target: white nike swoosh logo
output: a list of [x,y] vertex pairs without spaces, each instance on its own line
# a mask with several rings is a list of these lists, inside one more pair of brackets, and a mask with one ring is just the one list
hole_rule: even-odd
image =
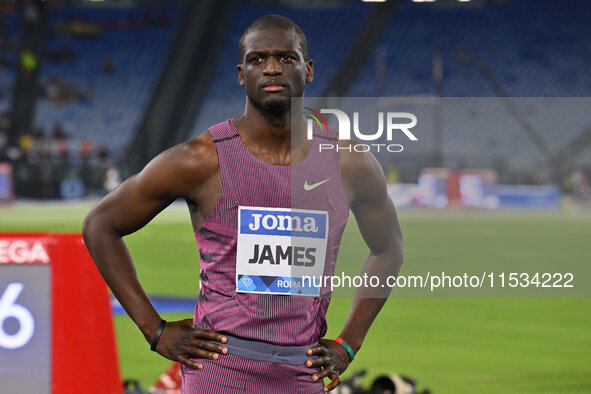
[[304,190],[308,191],[312,190],[321,185],[329,181],[330,179],[331,178],[309,185],[306,179],[304,186]]

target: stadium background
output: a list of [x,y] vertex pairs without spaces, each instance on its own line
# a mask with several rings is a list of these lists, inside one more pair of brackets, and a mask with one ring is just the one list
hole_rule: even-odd
[[[584,98],[591,92],[590,56],[591,42],[591,7],[587,1],[515,0],[362,3],[358,1],[123,1],[29,1],[0,3],[0,161],[11,164],[15,191],[3,186],[0,198],[12,202],[0,211],[1,231],[77,231],[91,203],[166,147],[202,132],[207,126],[242,112],[245,95],[236,82],[237,42],[242,30],[261,14],[278,13],[294,19],[308,35],[309,51],[316,64],[316,79],[307,91],[307,96],[380,97],[498,97],[505,102],[515,97]],[[585,123],[585,113],[576,112],[580,117],[562,129],[536,127],[535,138],[518,130],[519,144],[500,135],[483,136],[446,127],[440,150],[415,152],[382,163],[393,184],[416,185],[425,167],[457,169],[484,168],[495,171],[504,191],[525,190],[535,196],[518,210],[420,210],[410,205],[400,213],[406,248],[405,264],[477,259],[493,267],[497,258],[587,263],[591,254],[587,179],[591,174],[591,123]],[[433,299],[389,300],[350,371],[368,368],[367,382],[380,373],[408,374],[437,393],[472,392],[591,392],[589,301],[572,299]],[[129,244],[137,262],[138,273],[150,296],[194,297],[197,290],[198,269],[196,247],[184,207],[175,204],[147,228],[129,237]],[[125,315],[116,316],[116,329],[123,378],[138,378],[148,387],[169,364],[149,351],[137,329]],[[328,337],[336,335],[345,318],[350,299],[335,299],[330,308]],[[365,252],[360,236],[349,225],[342,255],[361,259]],[[549,203],[531,209],[541,190]],[[8,170],[2,166],[2,182],[9,186]]]

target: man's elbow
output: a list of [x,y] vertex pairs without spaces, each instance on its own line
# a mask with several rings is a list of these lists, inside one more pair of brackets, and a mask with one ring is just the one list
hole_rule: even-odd
[[93,211],[90,211],[85,217],[82,224],[82,236],[84,241],[87,246],[91,244],[91,239],[93,232],[94,225],[96,217],[96,216]]
[[102,232],[109,227],[104,225],[104,221],[100,214],[93,208],[86,216],[83,221],[82,226],[82,234],[84,241],[86,245],[89,249],[95,244],[97,244],[96,240],[101,237],[101,232]]
[[395,236],[393,240],[393,248],[392,246],[393,259],[398,269],[399,269],[403,262],[404,258],[404,252],[402,234]]

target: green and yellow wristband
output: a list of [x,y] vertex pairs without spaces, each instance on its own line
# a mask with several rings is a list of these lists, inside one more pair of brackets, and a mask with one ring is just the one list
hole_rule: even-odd
[[346,350],[350,357],[350,362],[352,362],[354,360],[355,354],[353,350],[348,343],[341,338],[340,336],[333,340],[338,343]]

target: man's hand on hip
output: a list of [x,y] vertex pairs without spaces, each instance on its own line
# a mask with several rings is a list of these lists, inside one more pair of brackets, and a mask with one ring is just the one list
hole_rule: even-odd
[[312,375],[312,380],[317,381],[321,380],[327,376],[331,382],[323,388],[325,392],[331,391],[341,383],[340,374],[344,372],[350,363],[350,357],[347,351],[338,343],[332,340],[326,339],[321,339],[318,344],[313,346],[308,349],[308,356],[318,356],[310,359],[305,363],[309,368],[318,367],[322,367],[321,371]]
[[168,322],[163,330],[155,351],[163,356],[173,361],[177,361],[186,366],[195,369],[202,369],[203,365],[190,359],[191,357],[204,358],[213,360],[217,360],[220,354],[227,354],[227,348],[220,343],[227,343],[227,339],[223,334],[194,327],[192,319],[187,319],[179,321]]

